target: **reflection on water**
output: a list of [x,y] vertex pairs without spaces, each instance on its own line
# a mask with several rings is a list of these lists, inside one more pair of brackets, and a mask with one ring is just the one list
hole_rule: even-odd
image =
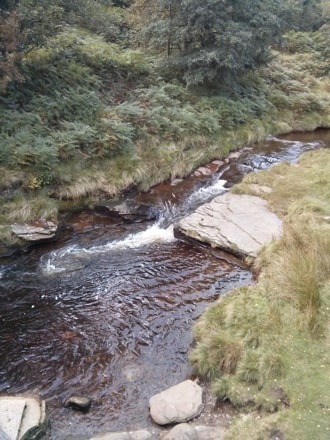
[[[191,372],[187,360],[187,353],[192,342],[191,325],[207,306],[232,287],[251,281],[249,272],[216,259],[203,251],[174,239],[171,224],[201,203],[225,191],[224,185],[230,185],[244,173],[252,169],[262,169],[279,160],[294,160],[303,151],[319,145],[315,140],[305,139],[301,138],[284,140],[271,139],[242,154],[240,159],[227,164],[217,175],[201,185],[186,185],[185,195],[179,185],[171,190],[171,194],[180,193],[180,202],[175,207],[165,196],[162,200],[163,214],[156,224],[123,225],[117,221],[97,223],[83,232],[78,229],[67,241],[35,249],[32,253],[0,266],[0,317],[1,323],[0,346],[0,392],[9,394],[34,390],[47,400],[51,423],[51,438],[56,439],[69,434],[91,435],[97,432],[143,428],[151,423],[148,414],[148,400],[151,395],[188,377]],[[94,400],[89,414],[81,414],[62,407],[63,400],[72,394],[87,395]],[[160,186],[153,193],[158,200],[162,194]]]

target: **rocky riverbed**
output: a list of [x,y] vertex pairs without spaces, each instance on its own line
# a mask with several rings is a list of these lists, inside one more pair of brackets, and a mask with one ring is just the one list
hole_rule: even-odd
[[[148,411],[150,397],[191,377],[192,372],[188,362],[188,352],[193,341],[191,331],[194,320],[198,318],[207,306],[234,287],[251,281],[251,273],[237,260],[228,257],[219,259],[215,251],[192,246],[173,237],[172,225],[193,212],[200,205],[221,194],[226,194],[229,188],[247,172],[264,168],[280,160],[294,160],[303,151],[321,146],[321,136],[307,134],[282,140],[270,139],[263,145],[235,153],[237,156],[210,165],[211,175],[202,170],[183,181],[174,181],[155,188],[149,193],[134,196],[139,203],[158,206],[162,214],[156,222],[151,221],[134,223],[130,221],[111,217],[103,211],[89,210],[74,213],[65,218],[68,228],[60,236],[59,241],[30,248],[30,252],[15,259],[3,260],[0,265],[1,288],[0,305],[2,324],[2,339],[0,353],[3,363],[0,373],[0,393],[8,395],[34,390],[46,401],[50,419],[52,440],[91,438],[101,432],[133,432],[155,428]],[[193,423],[204,426],[219,424],[225,428],[236,414],[227,406],[219,408],[210,397],[210,404]],[[91,397],[92,403],[89,412],[83,413],[64,408],[63,403],[72,394]],[[169,429],[159,428],[161,433]]]

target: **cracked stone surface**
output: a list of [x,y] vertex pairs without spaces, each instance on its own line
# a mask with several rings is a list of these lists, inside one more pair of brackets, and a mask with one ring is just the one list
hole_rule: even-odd
[[149,402],[150,406],[150,413],[153,420],[160,425],[164,425],[172,423],[179,423],[188,421],[198,416],[201,412],[203,408],[202,397],[202,388],[197,384],[191,380],[187,380],[160,393],[151,397]]
[[282,230],[282,222],[275,214],[269,211],[266,201],[259,197],[244,195],[237,195],[229,193],[215,198],[212,201],[200,207],[193,213],[180,221],[177,228],[180,233],[186,236],[208,244],[215,248],[219,248],[226,251],[242,257],[249,256],[256,257],[262,246],[268,243],[274,238],[280,237]]

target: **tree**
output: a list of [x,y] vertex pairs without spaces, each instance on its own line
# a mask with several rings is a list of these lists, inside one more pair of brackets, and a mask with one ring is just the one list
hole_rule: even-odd
[[2,93],[6,90],[6,86],[13,80],[22,80],[22,77],[20,73],[19,64],[21,56],[19,48],[24,36],[21,31],[21,24],[19,15],[15,12],[5,11],[3,8],[0,12],[0,93]]
[[62,9],[60,5],[61,0],[53,1],[50,6],[48,0],[5,0],[1,3],[0,12],[0,93],[5,92],[7,85],[13,80],[22,81],[23,77],[21,73],[21,68],[20,64],[23,57],[33,48],[41,46],[46,43],[47,39],[57,31],[60,27],[62,16]]
[[137,0],[131,9],[133,26],[136,31],[136,37],[139,43],[166,58],[166,64],[180,74],[188,85],[197,84],[214,84],[228,77],[234,77],[241,74],[248,69],[252,69],[268,61],[270,56],[270,45],[278,42],[286,25],[284,4],[282,0]]
[[22,49],[25,53],[36,47],[39,47],[45,45],[50,37],[56,34],[61,28],[63,17],[63,9],[61,0],[54,0],[50,2],[47,0],[20,0],[18,6],[17,10],[21,18],[22,31],[24,32],[25,36],[24,42]]

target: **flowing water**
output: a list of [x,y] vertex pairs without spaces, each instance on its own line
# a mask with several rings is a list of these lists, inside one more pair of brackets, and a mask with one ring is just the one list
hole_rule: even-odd
[[[166,183],[155,188],[148,194],[137,195],[136,199],[157,204],[161,214],[155,223],[130,224],[90,211],[73,214],[68,221],[73,232],[63,236],[59,242],[38,247],[26,255],[0,262],[0,393],[37,392],[47,400],[52,439],[66,439],[70,434],[79,438],[87,438],[96,432],[144,428],[152,424],[148,414],[148,400],[150,396],[189,377],[192,373],[187,360],[192,341],[192,325],[206,307],[231,288],[251,281],[251,273],[240,265],[220,260],[210,252],[175,239],[173,235],[173,224],[199,205],[224,192],[248,172],[269,167],[273,163],[285,160],[295,161],[303,151],[330,144],[329,131],[291,135],[283,139],[272,138],[243,152],[238,160],[234,159],[223,165],[218,172],[207,178],[190,177],[174,186]],[[72,394],[90,396],[94,401],[88,414],[77,413],[63,407],[63,401]]]

